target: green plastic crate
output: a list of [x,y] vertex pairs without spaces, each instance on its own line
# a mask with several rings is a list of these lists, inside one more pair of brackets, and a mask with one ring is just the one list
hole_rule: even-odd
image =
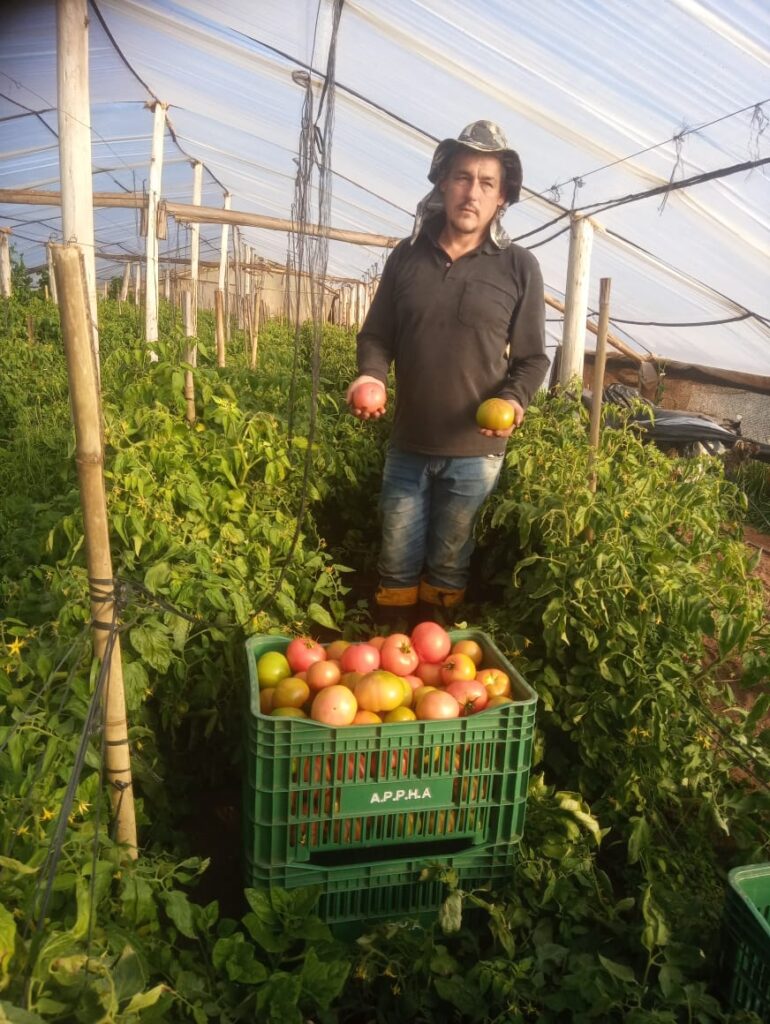
[[384,861],[371,861],[323,868],[307,864],[290,864],[278,866],[250,865],[248,885],[254,888],[278,887],[288,889],[318,885],[321,890],[317,912],[339,938],[353,938],[367,926],[383,920],[404,917],[416,918],[426,922],[433,918],[447,895],[446,887],[432,867],[450,868],[456,873],[460,887],[466,890],[500,889],[511,879],[517,848],[513,842],[477,847],[457,854],[432,857],[418,854]]
[[243,809],[245,860],[251,871],[302,863],[326,868],[347,863],[351,855],[379,861],[401,855],[404,844],[433,848],[436,855],[461,852],[474,846],[509,842],[523,833],[537,696],[484,633],[460,629],[451,633],[453,639],[472,638],[484,648],[484,666],[499,667],[510,676],[515,703],[457,720],[366,725],[335,728],[307,720],[265,716],[260,712],[256,662],[265,651],[285,650],[289,639],[272,636],[254,636],[246,644],[250,683],[250,702],[247,718],[247,751]]
[[752,1011],[765,1021],[770,1021],[770,863],[735,868],[729,872],[724,917],[726,936],[724,951],[724,966],[730,977],[728,997],[728,1004],[731,1009]]

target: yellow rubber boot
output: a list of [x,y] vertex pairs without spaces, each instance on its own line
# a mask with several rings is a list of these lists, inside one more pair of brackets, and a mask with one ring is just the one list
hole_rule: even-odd
[[380,586],[375,593],[372,612],[372,617],[375,624],[381,626],[388,626],[393,630],[409,632],[414,624],[418,598],[418,587],[396,588],[389,588]]
[[452,618],[452,610],[458,606],[464,599],[466,593],[465,588],[460,589],[438,588],[422,580],[419,586],[418,595],[418,621],[432,620],[444,624],[451,622]]

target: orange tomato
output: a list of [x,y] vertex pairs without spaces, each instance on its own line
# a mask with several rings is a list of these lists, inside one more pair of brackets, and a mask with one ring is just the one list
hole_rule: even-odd
[[343,726],[352,724],[358,709],[357,701],[354,695],[347,687],[337,684],[324,688],[318,692],[312,702],[310,716],[314,720],[332,726]]
[[476,414],[477,425],[482,428],[492,430],[506,430],[513,426],[515,417],[513,406],[506,400],[499,398],[490,398],[479,405]]
[[476,641],[469,639],[461,639],[454,643],[451,653],[455,654],[461,653],[471,657],[478,669],[481,664],[483,657],[483,652],[481,647]]
[[273,708],[290,707],[301,708],[309,698],[310,690],[308,683],[295,677],[289,677],[278,682],[273,692]]

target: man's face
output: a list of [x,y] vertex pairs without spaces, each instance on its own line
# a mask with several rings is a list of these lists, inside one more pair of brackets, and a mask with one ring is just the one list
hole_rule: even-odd
[[447,221],[456,232],[463,234],[476,234],[487,229],[504,201],[502,188],[503,170],[501,162],[496,156],[479,154],[461,150],[453,159],[446,177],[440,182],[439,186],[444,198],[444,207]]

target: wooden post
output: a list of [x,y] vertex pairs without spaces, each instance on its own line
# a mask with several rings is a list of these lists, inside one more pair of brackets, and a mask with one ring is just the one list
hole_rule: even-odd
[[600,278],[600,301],[598,330],[594,364],[593,387],[590,421],[589,486],[592,492],[596,491],[595,455],[599,445],[603,385],[606,361],[606,352],[609,317],[609,305],[611,286],[611,278]]
[[110,631],[100,626],[111,624],[116,614],[111,582],[113,578],[103,465],[102,417],[92,339],[86,278],[80,247],[54,245],[53,255],[76,441],[76,462],[83,515],[87,567],[91,590],[90,594],[94,653],[101,660],[109,659],[108,677],[104,695],[105,764],[116,827],[116,841],[127,846],[127,854],[132,859],[137,858],[137,838],[119,635],[112,635],[114,643],[109,647]]
[[164,297],[165,301],[170,302],[171,300],[171,269],[166,269],[164,276]]
[[57,303],[58,299],[56,287],[55,275],[54,270],[51,251],[51,245],[49,242],[46,246],[46,255],[50,292],[51,298],[54,303]]
[[256,370],[258,359],[258,343],[262,303],[261,298],[264,277],[264,273],[260,273],[259,277],[256,283],[252,310],[251,314],[250,333],[250,369]]
[[215,318],[216,340],[217,367],[225,367],[226,363],[226,338],[225,323],[224,294],[220,289],[216,289],[215,294]]
[[27,328],[28,342],[30,345],[34,344],[36,337],[36,325],[35,318],[29,314],[27,317]]
[[59,152],[62,207],[62,232],[65,242],[75,242],[82,246],[89,312],[91,317],[91,344],[95,355],[98,375],[99,355],[94,236],[90,98],[89,93],[89,52],[87,0],[56,0],[57,46],[57,93]]
[[[200,223],[194,221],[191,225],[190,241],[191,245],[191,291],[192,313],[192,336],[197,337],[197,323],[199,295],[199,265],[200,243]],[[203,166],[200,161],[193,161],[193,205],[200,207],[202,198],[202,178]]]
[[128,297],[128,293],[130,285],[131,269],[131,263],[127,262],[124,266],[123,276],[119,296],[119,300],[124,303]]
[[565,297],[565,310],[559,384],[566,388],[575,376],[582,380],[584,360],[590,262],[593,234],[593,227],[588,219],[573,214],[571,219],[568,270]]
[[134,290],[134,303],[137,307],[140,306],[141,284],[141,266],[138,261],[134,266],[135,273]]
[[159,272],[158,261],[159,254],[158,239],[158,206],[161,193],[166,105],[156,102],[150,105],[153,112],[153,128],[147,199],[146,271],[145,282],[145,342],[151,347],[158,339]]
[[105,280],[103,283],[103,299],[107,299],[108,298],[109,286],[109,282]]
[[242,303],[243,289],[242,272],[240,256],[241,249],[240,234],[240,229],[234,226],[233,233],[233,254],[235,286],[235,301],[236,323],[237,327],[241,328],[243,324],[243,316]]
[[0,296],[8,298],[12,295],[12,282],[9,239],[10,228],[0,228]]
[[[197,366],[197,345],[193,329],[193,299],[190,291],[185,291],[182,296],[182,306],[185,336],[189,339],[185,355],[185,362],[193,367]],[[186,402],[186,419],[191,425],[196,419],[194,377],[191,369],[186,369],[184,381],[184,395]]]
[[[223,222],[221,230],[220,255],[218,285],[219,290],[223,292],[225,301],[224,307],[225,313],[226,341],[229,341],[230,285],[228,271],[229,225]],[[230,192],[224,192],[223,210],[231,210],[231,196]]]

